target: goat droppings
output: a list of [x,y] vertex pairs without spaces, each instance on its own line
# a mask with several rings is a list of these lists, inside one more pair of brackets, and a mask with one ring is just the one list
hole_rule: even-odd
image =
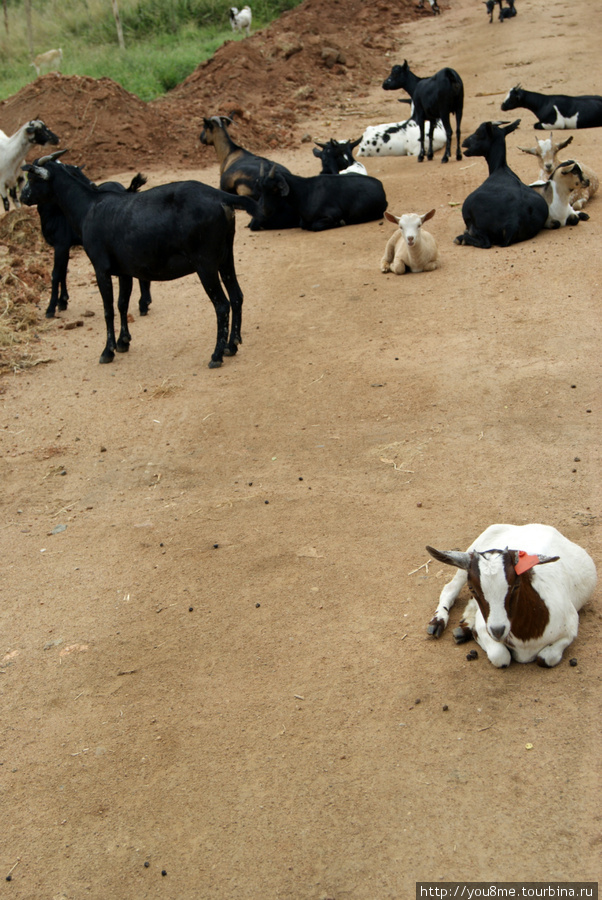
[[571,658],[569,662],[570,667],[574,667],[578,665],[578,660],[575,658]]

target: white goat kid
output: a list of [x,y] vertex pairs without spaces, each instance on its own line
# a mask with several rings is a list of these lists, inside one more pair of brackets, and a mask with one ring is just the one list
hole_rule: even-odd
[[472,594],[459,627],[453,631],[456,642],[461,643],[474,637],[495,667],[507,667],[512,658],[523,664],[535,660],[543,667],[555,667],[561,660],[564,651],[578,633],[578,611],[593,593],[597,579],[594,562],[585,550],[565,537],[553,527],[540,524],[522,525],[495,524],[486,529],[465,551],[440,551],[427,546],[427,551],[436,559],[460,570],[441,592],[437,609],[428,627],[428,634],[439,637],[448,623],[450,610],[466,582]]
[[579,165],[573,159],[559,164],[550,175],[549,180],[536,182],[530,185],[543,196],[548,205],[549,213],[544,228],[553,229],[569,225],[577,225],[582,220],[589,220],[589,215],[581,210],[577,212],[570,203],[570,199],[575,193],[577,189],[587,188],[589,181],[584,175]]
[[62,48],[53,49],[34,57],[34,60],[29,64],[36,69],[36,76],[39,77],[42,70],[47,71],[58,71],[62,62],[63,57]]
[[[559,153],[573,141],[572,135],[565,140],[558,142],[554,142],[552,131],[546,140],[538,140],[536,147],[529,148],[519,147],[522,152],[536,156],[540,162],[539,181],[547,181],[560,162]],[[569,201],[574,210],[580,210],[595,194],[599,186],[599,179],[597,174],[589,167],[579,161],[575,160],[581,168],[583,175],[590,183],[586,186],[580,186],[571,193]]]
[[385,210],[385,217],[390,221],[400,226],[389,239],[380,266],[382,273],[392,272],[396,274],[404,274],[408,268],[413,273],[435,270],[438,265],[438,249],[435,239],[432,234],[422,229],[423,223],[435,216],[435,208],[422,216],[415,214],[405,214],[398,218]]
[[234,32],[246,30],[247,36],[250,35],[250,31],[252,20],[252,14],[250,6],[245,6],[240,10],[235,7],[229,8],[229,14],[231,26]]

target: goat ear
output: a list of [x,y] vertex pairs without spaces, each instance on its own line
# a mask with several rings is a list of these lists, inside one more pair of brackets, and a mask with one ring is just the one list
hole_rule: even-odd
[[509,551],[513,555],[515,572],[520,575],[536,566],[557,561],[560,557],[556,556],[552,557],[541,554],[535,554],[531,555],[523,551]]
[[316,147],[314,147],[313,150],[313,155],[317,157],[317,158],[321,158],[322,156],[322,151]]
[[520,125],[521,119],[518,119],[503,128],[504,133],[506,136],[511,133],[515,131]]
[[427,545],[426,548],[427,552],[435,559],[446,564],[468,571],[472,557],[472,553],[453,550],[451,551],[440,551]]
[[399,223],[401,217],[398,217],[392,214],[387,211],[385,211],[384,215],[387,220],[396,224],[400,224]]
[[431,209],[431,210],[422,216],[421,219],[422,223],[429,220],[434,217],[435,213],[436,213],[436,209]]
[[397,98],[398,100],[398,102],[406,104],[411,104],[412,102],[411,98]]

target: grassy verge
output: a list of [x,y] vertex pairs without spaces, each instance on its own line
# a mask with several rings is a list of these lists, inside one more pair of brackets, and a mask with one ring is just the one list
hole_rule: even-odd
[[[33,10],[31,38],[35,54],[59,46],[63,52],[62,74],[86,75],[94,78],[109,77],[146,101],[155,99],[182,82],[199,64],[208,58],[227,40],[243,40],[241,35],[233,35],[228,22],[228,5],[209,0],[120,0],[120,10],[126,50],[119,49],[114,21],[109,0],[37,0],[40,6]],[[0,20],[0,99],[11,96],[36,77],[30,64],[30,36],[22,5],[15,0],[8,8],[8,34],[4,22]],[[299,4],[300,0],[257,0],[252,5],[255,29],[266,25],[286,9]]]

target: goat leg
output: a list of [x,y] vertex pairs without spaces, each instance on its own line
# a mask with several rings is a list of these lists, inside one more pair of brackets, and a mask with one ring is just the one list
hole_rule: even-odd
[[107,364],[112,362],[115,354],[116,344],[114,326],[114,299],[112,282],[110,274],[104,273],[100,273],[98,269],[95,269],[97,282],[102,298],[103,302],[105,322],[107,335],[105,347],[98,361],[102,364]]
[[132,290],[133,282],[133,278],[129,276],[119,276],[119,285],[118,308],[120,316],[120,333],[116,345],[116,350],[121,353],[128,352],[131,341],[131,336],[128,327],[128,316],[129,302]]

